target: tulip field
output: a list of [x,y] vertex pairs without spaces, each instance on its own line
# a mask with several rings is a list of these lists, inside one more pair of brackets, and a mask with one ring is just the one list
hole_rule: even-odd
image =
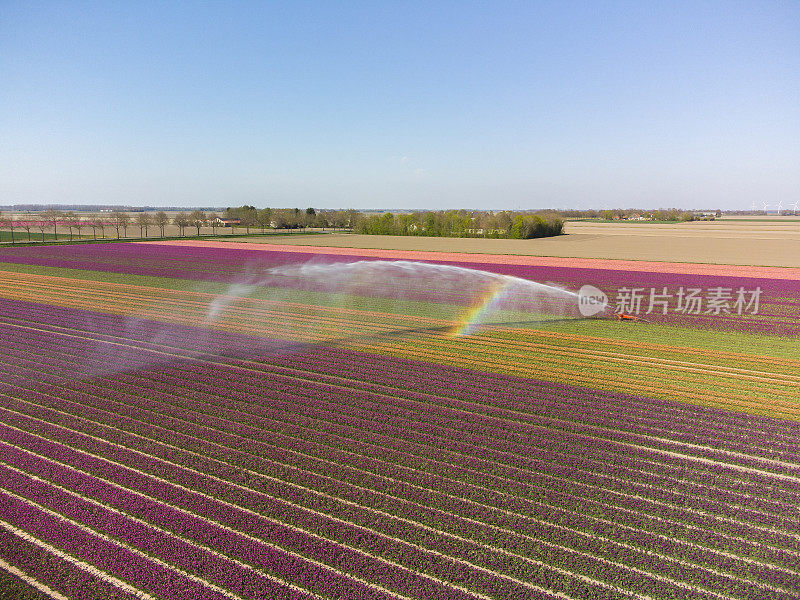
[[[800,597],[800,270],[481,255],[457,255],[202,242],[148,242],[0,248],[0,598],[261,599],[776,599]],[[609,310],[595,317],[491,312],[495,299],[459,288],[436,289],[438,271],[423,264],[473,269],[576,291],[587,283],[608,294]],[[402,261],[408,279],[364,279],[334,288],[325,273],[357,261]],[[431,276],[414,288],[415,267]],[[313,277],[301,278],[303,264],[314,264]],[[620,313],[637,313],[639,319],[618,320]]]

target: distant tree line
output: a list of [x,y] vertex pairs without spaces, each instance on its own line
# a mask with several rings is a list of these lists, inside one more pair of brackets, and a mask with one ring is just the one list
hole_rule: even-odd
[[673,222],[683,222],[704,219],[711,219],[722,216],[722,211],[718,209],[714,211],[690,211],[673,208],[651,210],[630,208],[625,209],[583,210],[565,210],[555,211],[562,217],[570,219],[627,220],[643,220]]
[[564,222],[562,218],[553,212],[541,212],[525,213],[506,211],[495,212],[456,210],[446,211],[420,211],[409,213],[387,213],[380,215],[362,215],[356,220],[354,231],[358,233],[381,235],[421,236],[440,237],[472,237],[525,239],[555,236],[563,233]]

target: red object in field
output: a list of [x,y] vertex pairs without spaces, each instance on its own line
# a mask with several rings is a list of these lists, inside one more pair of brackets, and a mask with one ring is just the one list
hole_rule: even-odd
[[618,321],[629,320],[638,321],[639,317],[622,313],[618,314]]

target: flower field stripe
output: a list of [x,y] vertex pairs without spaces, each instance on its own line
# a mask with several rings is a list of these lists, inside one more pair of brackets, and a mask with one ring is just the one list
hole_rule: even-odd
[[[659,581],[670,582],[670,579],[653,574],[641,572],[639,569],[618,563],[614,563],[602,558],[597,557],[595,559],[605,563],[609,563],[614,566],[625,570],[642,573],[654,578]],[[680,588],[686,591],[692,590],[699,591],[699,588],[680,582],[672,582]],[[702,593],[711,595],[718,598],[730,598],[729,596],[718,594],[707,590]],[[569,552],[574,552],[574,551],[567,549],[563,549]]]
[[[165,480],[163,480],[152,475],[139,471],[138,470],[128,466],[120,465],[119,465],[126,469],[132,470],[145,476],[160,480],[165,482]],[[517,580],[514,582],[520,585],[521,585],[530,589],[538,591],[541,588],[537,588],[537,586],[533,586],[528,583]],[[196,490],[192,490],[179,485],[178,484],[170,483],[170,485],[180,488],[184,489],[186,491],[193,492],[191,493],[198,494],[205,496],[206,495],[199,492]],[[487,569],[474,565],[470,565],[474,568],[477,568],[482,571],[488,574],[489,574],[493,573]],[[541,593],[553,594],[561,597],[565,597],[561,594],[554,594],[554,593],[550,591],[545,591],[543,589]],[[602,587],[613,588],[613,586],[609,586],[603,582],[598,582],[598,584]],[[621,591],[624,595],[629,596],[638,597],[638,595],[629,593],[624,593],[626,592]],[[247,512],[253,512],[245,508],[237,506],[236,508],[239,510],[243,510]],[[564,572],[567,575],[574,578],[576,577],[580,578],[575,574]],[[468,564],[470,564],[465,561],[457,560],[457,562]],[[617,565],[619,566],[627,569],[631,569],[629,567],[625,567],[624,565]],[[604,561],[603,559],[597,559],[607,563],[609,561]],[[548,565],[547,568],[551,569],[554,567],[552,567]],[[75,450],[75,451],[83,453],[83,451],[77,450]],[[101,460],[105,460],[108,462],[114,462],[112,461],[107,461],[107,459],[103,459]],[[655,579],[659,579],[658,575]],[[685,587],[682,585],[678,586],[681,587]],[[474,594],[474,591],[469,593]],[[669,580],[663,579],[667,582]],[[20,450],[27,451],[23,449],[22,449]],[[37,436],[35,437],[39,437],[41,436]],[[112,464],[116,464],[118,463],[114,463]],[[236,487],[240,487],[242,486],[238,486]],[[257,513],[253,513],[254,515]],[[367,528],[363,528],[361,529],[365,529]],[[442,553],[438,553],[436,554],[440,554]],[[647,574],[651,576],[653,575]],[[688,586],[689,588],[692,586]],[[345,524],[344,521],[343,524]],[[453,560],[452,557],[451,560]],[[308,490],[311,491],[313,490]],[[348,524],[351,525],[353,524]],[[497,575],[496,573],[495,576]],[[513,578],[508,578],[511,579]]]
[[[774,591],[779,591],[777,592],[786,591],[784,590],[780,590],[776,588]],[[754,563],[752,564],[756,564],[756,561],[751,561],[749,561]],[[797,573],[795,573],[795,576],[797,576]],[[771,566],[774,567],[774,565]],[[508,554],[510,554],[509,552]],[[732,556],[731,554],[730,556]]]
[[[27,480],[40,484],[46,489],[58,490],[63,496],[75,498],[86,504],[96,507],[99,513],[108,512],[143,526],[143,528],[155,530],[165,537],[170,537],[180,541],[189,546],[194,546],[222,560],[221,566],[231,563],[239,569],[255,573],[259,576],[267,579],[283,588],[287,588],[299,593],[301,598],[324,600],[321,596],[258,570],[249,565],[209,548],[204,548],[180,536],[164,531],[145,521],[134,517],[103,503],[46,480],[5,463],[0,463],[0,469],[5,469]],[[49,503],[56,504],[55,511],[63,515],[63,505],[59,506],[54,493],[42,494]],[[11,477],[3,482],[3,488],[8,490]],[[108,532],[116,538],[119,538],[112,526]],[[263,593],[268,592],[275,593],[276,590],[262,590],[250,591]],[[89,525],[94,531],[99,531],[97,524]],[[35,502],[40,503],[30,498],[26,498]],[[141,550],[148,551],[142,548],[138,548]],[[148,539],[145,537],[137,539]]]
[[[325,325],[318,317],[310,321],[304,316],[300,321],[296,320],[298,316],[294,315],[295,321],[292,321],[291,313],[281,312],[280,326],[271,328],[265,328],[261,325],[261,332],[291,339],[310,339],[314,341],[324,341],[328,336],[355,335],[369,331],[377,331],[373,329],[358,329],[347,332],[347,327],[352,328],[355,324],[351,321],[344,324],[346,330],[342,330],[343,323]],[[731,374],[726,374],[724,379],[720,381],[720,389],[716,389],[712,393],[708,392],[704,394],[698,391],[695,384],[696,377],[680,377],[674,374],[668,377],[672,380],[685,382],[686,384],[677,388],[673,383],[672,387],[673,391],[670,396],[681,395],[688,398],[694,397],[702,401],[703,398],[714,398],[713,402],[723,406],[743,407],[758,411],[763,409],[763,403],[750,400],[741,394],[721,391],[736,385],[727,380]],[[656,393],[663,393],[665,386],[661,385],[653,385],[648,388],[639,384],[634,385],[629,383],[629,378],[612,375],[606,379],[613,382],[615,387],[623,389],[634,389],[642,387]],[[490,359],[481,358],[502,366],[515,363],[519,357],[518,353],[513,354],[506,353],[498,357]],[[141,308],[145,315],[164,320],[164,310],[147,309]],[[789,404],[787,415],[792,416],[797,414],[800,408],[795,401]],[[232,325],[238,327],[228,319],[224,319],[214,324],[215,327],[228,327]],[[565,356],[574,361],[576,358],[573,352],[561,350],[555,356]],[[574,369],[563,370],[563,367],[555,371],[563,376],[574,376]],[[287,328],[289,326],[294,327],[300,323],[305,323],[302,330],[292,334]],[[776,388],[769,395],[782,394],[788,394],[791,398],[791,389],[781,393],[780,388]],[[177,322],[192,322],[191,319],[187,321],[185,317],[176,316],[170,320]],[[435,355],[439,361],[447,352],[437,348]],[[312,322],[319,331],[327,331],[327,333],[311,333],[309,329]],[[481,356],[486,357],[486,347],[485,343],[479,343]],[[431,344],[440,345],[441,341],[436,336],[428,340]],[[651,367],[654,371],[652,377],[657,375],[664,376],[660,368]],[[248,325],[244,330],[252,329],[252,314],[247,320]],[[530,375],[532,371],[528,368],[518,373],[522,375]],[[776,400],[769,400],[770,410],[780,410],[772,406]],[[360,346],[369,349],[381,349],[374,344],[370,346]],[[738,397],[741,401],[731,405],[731,399]],[[196,314],[195,319],[205,317],[205,311],[200,312],[204,314]],[[630,363],[642,370],[642,363]],[[714,376],[723,377],[722,373],[714,370]],[[593,359],[592,366],[596,363]]]
[[[428,600],[767,600],[800,597],[800,278],[772,278],[740,268],[703,272],[644,272],[585,267],[473,263],[463,259],[452,264],[574,289],[589,282],[604,290],[639,287],[674,293],[681,287],[763,290],[759,314],[655,315],[648,324],[619,324],[613,320],[527,321],[509,299],[498,300],[498,316],[468,336],[447,335],[474,295],[471,284],[438,292],[438,284],[397,281],[348,286],[295,276],[279,277],[240,297],[231,283],[252,281],[260,273],[294,273],[307,253],[130,244],[88,247],[0,249],[0,282],[0,521],[162,600],[286,598]],[[73,600],[130,599],[132,595],[0,526],[0,559]],[[361,258],[353,251],[347,259],[324,253],[315,264],[348,263]],[[23,581],[7,576],[11,590]]]
[[113,422],[113,421],[112,420],[112,422]]
[[[796,386],[800,381],[800,376],[767,372],[699,363],[672,360],[655,357],[645,357],[633,354],[592,350],[583,350],[579,352],[559,346],[530,342],[520,343],[516,345],[528,351],[546,350],[561,356],[598,358],[633,365],[649,364],[654,368],[663,369],[667,368],[685,372],[716,375],[724,375],[728,377],[757,381],[766,381],[772,383],[780,383],[790,386]],[[487,337],[482,337],[479,342],[484,351],[486,347],[500,348],[502,344],[507,345],[507,340],[497,341]],[[796,401],[789,406],[797,406]]]
[[[265,420],[260,414],[254,413],[241,413],[237,411],[234,416],[250,420],[257,419],[262,427],[268,424],[272,426],[282,427],[292,420],[293,413],[290,411],[285,414],[289,420],[284,419],[283,421]],[[123,414],[128,408],[128,406],[140,406],[132,397],[128,405],[113,401],[112,409],[116,415]],[[418,443],[414,442],[414,447],[433,449],[434,451],[441,452],[443,448],[441,444],[442,440],[438,438],[429,443]],[[318,427],[326,427],[326,422],[317,420],[315,423],[316,427],[312,430],[306,425],[301,426],[300,429],[307,431],[311,434],[315,431],[320,431]],[[347,414],[343,412],[330,417],[328,423],[337,424],[338,420],[342,419],[346,419]],[[151,397],[145,401],[149,410],[163,403]],[[505,467],[505,463],[486,458],[480,459],[488,464],[493,464]],[[379,436],[386,438],[381,440],[381,446],[391,445],[394,438],[387,436]],[[195,405],[202,415],[204,406],[197,402],[193,402],[188,410],[195,410]],[[510,456],[516,459],[520,459],[524,458],[522,454],[511,452],[504,452],[503,456]],[[163,412],[164,409],[170,411],[173,405],[170,401],[166,401],[162,404],[164,408],[160,414],[168,414]],[[368,423],[361,429],[348,426],[348,430],[358,432],[369,427]],[[148,395],[148,389],[145,387],[140,389],[140,393],[143,397]],[[108,402],[102,395],[102,391],[97,391],[98,397],[104,402]],[[743,495],[742,497],[748,502],[752,501],[752,495]],[[206,396],[205,398],[213,403],[213,396]],[[402,441],[397,446],[403,448],[407,448]],[[82,387],[83,392],[89,391],[85,384]],[[193,413],[189,412],[187,416],[190,420]],[[647,471],[646,475],[651,476],[655,474]],[[304,402],[304,399],[300,399],[299,402]],[[460,453],[454,450],[455,455]],[[346,411],[345,406],[341,410]],[[90,400],[90,396],[85,397]],[[122,413],[116,412],[122,410]],[[179,396],[174,399],[178,400]],[[70,384],[66,381],[66,385]],[[310,396],[307,400],[311,400]],[[357,440],[358,438],[353,438],[352,439]],[[161,417],[156,418],[161,420]],[[340,434],[333,434],[338,436]],[[679,481],[675,479],[673,481]]]
[[[664,367],[695,373],[706,374],[716,374],[723,373],[731,377],[737,377],[753,381],[779,382],[797,386],[800,382],[800,376],[785,374],[771,373],[760,371],[685,361],[680,361],[648,356],[597,350],[583,349],[577,352],[573,349],[571,354],[582,356],[596,357],[631,364],[637,364],[644,362]],[[549,344],[519,341],[517,345],[528,350],[548,350],[560,352],[566,355],[570,354],[562,347]],[[505,344],[490,338],[482,338],[481,343],[490,347],[501,348],[508,343],[504,339]]]
[[721,275],[738,274],[745,270],[754,277],[800,279],[800,268],[785,267],[755,266],[613,259],[555,257],[531,255],[498,254],[412,250],[399,250],[376,248],[359,248],[269,243],[262,244],[232,241],[190,240],[150,240],[128,244],[133,245],[167,246],[200,249],[246,250],[250,256],[258,254],[286,253],[315,256],[321,255],[348,256],[397,260],[425,260],[433,262],[471,262],[483,264],[498,264],[528,267],[532,266],[561,267],[578,266],[585,268],[627,271],[659,272],[702,275],[706,274]]
[[[239,369],[247,369],[247,367],[243,366],[238,366]],[[214,363],[214,361],[207,361],[205,362],[210,362]],[[524,413],[520,413],[521,415]],[[231,365],[226,365],[229,366]]]
[[616,346],[638,348],[656,353],[672,352],[679,354],[694,355],[704,357],[712,356],[727,359],[735,363],[748,362],[755,362],[770,367],[783,366],[790,370],[800,368],[800,360],[794,360],[780,357],[764,356],[703,348],[698,348],[632,340],[621,340],[564,332],[555,332],[539,329],[526,330],[523,334],[517,329],[493,325],[492,330],[508,335],[515,341],[524,340],[532,334],[539,338],[549,338],[560,341],[571,341],[584,346],[590,345],[603,347]]
[[[746,456],[739,453],[705,447],[678,440],[669,440],[669,444],[679,447],[722,453],[732,457],[740,457],[759,462],[787,468],[792,472],[800,472],[800,464],[759,457]],[[769,472],[737,465],[731,465],[732,468],[752,473],[766,474],[779,477],[789,481],[800,483],[800,477]],[[690,458],[694,460],[701,457],[691,455],[685,455],[675,452],[664,452],[667,454],[682,458]],[[636,434],[635,438],[661,442],[665,440],[648,436]],[[505,412],[517,418],[524,418],[527,414],[517,411],[506,411]],[[548,419],[554,423],[566,424],[569,422],[562,419],[551,417]],[[615,441],[617,443],[634,448],[646,448],[627,443]],[[254,370],[243,366],[236,365],[237,369],[248,370]],[[720,461],[706,460],[709,465]],[[656,448],[646,447],[654,451],[662,451]]]
[[[0,513],[5,519],[17,512],[26,512],[29,520],[39,520],[43,529],[54,523],[62,525],[64,530],[68,530],[84,533],[83,539],[89,544],[103,548],[111,547],[121,550],[123,554],[140,559],[137,563],[161,567],[153,570],[163,573],[172,572],[176,575],[166,577],[170,579],[178,578],[195,584],[192,593],[197,594],[196,598],[227,598],[231,600],[245,600],[240,597],[214,585],[207,581],[184,571],[157,558],[148,555],[126,544],[95,531],[77,522],[27,499],[6,489],[0,489],[0,498],[5,497],[6,502],[0,502]],[[180,588],[172,588],[174,594]]]
[[[655,486],[643,483],[635,484],[646,488],[657,489]],[[118,409],[114,408],[113,415],[118,415],[113,418],[119,418],[120,412],[119,414]],[[747,502],[751,497],[744,495],[741,499],[742,502]],[[614,480],[622,482],[627,481],[611,476],[613,477],[609,477],[610,480]],[[139,421],[142,423],[151,423],[148,421]],[[108,418],[109,422],[114,422],[113,419]],[[502,463],[494,463],[498,465],[504,466]],[[154,421],[153,423],[158,423],[158,421]],[[687,495],[687,497],[692,497],[691,495]],[[774,518],[775,514],[771,517]],[[122,406],[121,404],[117,406]],[[100,412],[105,412],[104,410]],[[519,472],[524,472],[523,470]],[[107,413],[110,415],[111,413]],[[744,504],[741,505],[744,506]]]
[[[220,502],[198,491],[183,487],[159,478],[150,474],[145,473],[131,467],[110,461],[101,457],[94,457],[108,462],[111,464],[116,465],[126,470],[133,471],[139,474],[162,482],[174,487],[181,488],[185,491],[190,493],[204,496],[208,499],[216,502]],[[362,585],[382,594],[384,594],[388,597],[404,599],[408,597],[384,589],[379,586],[362,581]],[[214,523],[215,525],[245,538],[249,538],[253,542],[267,546],[273,546],[260,539],[252,537],[220,524]],[[18,448],[12,444],[5,442],[0,442],[0,444],[6,445],[12,448],[20,450],[24,452],[28,452],[39,459],[47,460],[56,464],[62,464],[54,460],[40,456],[23,448]],[[310,563],[324,568],[336,574],[337,570],[330,567],[298,555],[299,558]],[[177,508],[177,509],[194,518],[205,521],[209,523],[213,523],[213,521],[202,516],[190,512],[190,511]],[[231,508],[235,508],[237,510],[251,513],[255,516],[261,516],[256,513],[245,508],[232,505],[230,505]],[[135,490],[127,490],[139,494],[141,497],[148,498],[147,496]],[[356,581],[359,579],[348,575],[347,577]],[[125,490],[124,486],[117,486],[120,490]],[[303,594],[308,594],[308,590],[302,590]],[[72,449],[73,451],[81,453],[83,452],[76,449]],[[292,586],[296,590],[301,590],[296,586]],[[449,586],[455,590],[455,586]],[[474,596],[474,592],[469,594]],[[315,595],[311,595],[310,597],[315,597]],[[69,465],[61,465],[65,467]],[[177,507],[169,507],[173,509]],[[274,548],[279,549],[275,545]],[[281,551],[286,552],[282,548]],[[76,471],[79,470],[72,468]]]
[[75,557],[55,547],[15,526],[12,524],[0,519],[0,527],[11,534],[27,542],[45,550],[48,553],[59,558],[73,566],[117,588],[121,591],[129,594],[141,600],[159,600],[141,590],[134,587],[112,575],[99,569],[94,566]]
[[[280,327],[256,326],[259,331],[270,332],[275,331],[285,333],[288,326],[295,325],[316,326],[325,325],[332,330],[341,332],[340,328],[345,327],[354,335],[408,327],[409,320],[424,325],[448,326],[449,322],[438,320],[428,320],[410,316],[319,306],[298,305],[294,303],[237,298],[236,302],[241,304],[243,300],[249,300],[253,303],[272,305],[272,309],[258,307],[229,306],[222,318],[207,324],[213,327],[236,327],[237,320],[246,319],[243,325],[238,328],[244,331],[251,330],[264,319],[280,317],[291,321],[283,321]],[[193,323],[206,320],[211,303],[220,296],[196,292],[174,291],[181,298],[175,300],[163,298],[155,301],[151,294],[144,293],[134,296],[112,292],[99,296],[90,297],[85,289],[76,289],[70,294],[65,294],[64,290],[42,287],[48,294],[30,292],[24,293],[15,288],[14,292],[4,292],[3,296],[23,300],[41,301],[46,300],[60,305],[72,307],[90,307],[118,314],[133,314],[146,316],[168,322]],[[394,320],[384,325],[372,323],[381,319]],[[187,300],[189,294],[203,296],[198,300]]]
[[[140,474],[162,482],[167,484],[167,481],[153,475],[145,473],[131,467],[122,465],[101,457],[94,457],[109,463],[117,465],[129,470],[134,471]],[[200,495],[206,498],[211,501],[218,502],[222,502],[208,496],[197,490],[187,488],[183,486],[171,482],[167,485],[182,489],[185,491]],[[228,505],[232,508],[249,513],[255,516],[259,516],[261,518],[265,518],[250,510],[245,507],[235,506],[228,503],[223,503]],[[437,581],[435,578],[429,577],[429,579],[436,581],[450,588],[451,592],[458,590],[458,586],[455,586],[439,580]],[[227,483],[222,480],[211,475],[208,475],[195,471],[198,475],[202,475],[218,481],[218,482],[223,484]],[[371,558],[379,561],[388,562],[381,558],[372,556]],[[531,587],[524,582],[518,581],[517,583],[526,587]],[[84,454],[90,454],[80,450],[73,449],[74,452],[78,452]],[[289,525],[283,525],[289,527],[296,530],[301,531],[299,528],[296,528]],[[179,467],[187,471],[194,471],[191,469],[187,469],[184,467]],[[469,594],[474,596],[474,592],[470,591]],[[342,524],[347,524],[346,522],[342,521]],[[331,567],[325,567],[331,570]],[[237,485],[235,484],[229,484],[226,485]],[[168,461],[160,461],[165,463]],[[172,465],[178,467],[180,465]],[[465,561],[460,561],[458,562],[464,562],[466,565]],[[306,561],[310,559],[305,558]],[[489,572],[488,569],[484,571]],[[240,485],[235,487],[241,487]],[[41,437],[37,435],[36,437]],[[134,452],[138,451],[132,450]],[[478,596],[480,597],[480,593]]]
[[[792,435],[793,429],[781,427],[781,440],[776,439],[775,421],[771,424],[769,433],[760,426],[755,428],[751,424],[744,428],[744,414],[738,413],[734,422],[729,414],[723,421],[719,412],[715,412],[711,415],[700,415],[692,406],[684,403],[656,406],[654,399],[639,398],[638,403],[633,405],[634,398],[630,398],[623,404],[617,396],[592,391],[594,402],[602,400],[604,404],[600,408],[604,413],[621,411],[620,415],[630,419],[635,416],[639,421],[645,414],[651,423],[683,423],[695,431],[698,426],[707,427],[712,426],[721,434],[746,434],[748,438],[746,447],[751,450],[758,439],[751,439],[753,435],[769,435],[768,447],[771,455],[778,444],[782,446],[791,441],[791,447],[796,451],[800,446]],[[317,359],[310,362],[303,360],[303,355],[297,354],[292,355],[292,369],[315,374],[315,381],[348,381],[351,386],[357,385],[357,378],[364,378],[363,389],[372,391],[394,389],[399,395],[411,392],[400,386],[388,386],[393,377],[399,377],[403,372],[394,370],[383,360],[373,364],[383,374],[377,378],[369,369],[359,368],[357,372],[349,372],[347,377],[342,377],[342,369],[346,368],[346,364],[337,362],[337,356],[328,352],[324,361]],[[426,369],[426,378],[436,387],[440,402],[448,403],[447,399],[462,400],[466,397],[474,400],[476,395],[497,394],[495,389],[466,387],[467,392],[461,392],[461,384],[451,382],[451,378],[445,375],[441,378],[436,374],[443,371],[444,367],[436,366],[437,371]],[[555,384],[536,382],[537,390],[528,390],[525,386],[518,394],[535,394],[546,386],[552,394],[577,393],[574,387],[565,388]],[[573,396],[570,406],[580,406],[582,411],[590,410],[596,404],[579,402]],[[521,379],[507,383],[516,387],[524,386],[526,382]],[[370,365],[370,359],[365,356],[366,364]],[[418,369],[425,363],[416,363]],[[183,385],[194,385],[193,381]],[[554,406],[547,406],[549,412]],[[469,377],[468,372],[461,375]],[[537,395],[540,401],[545,399]]]
[[[8,572],[18,577],[44,594],[56,600],[69,600],[66,596],[56,591],[51,589],[37,580],[29,576],[19,569],[0,558],[0,569]],[[0,527],[4,524],[0,523]]]
[[[604,364],[609,361],[619,362],[636,366],[638,370],[651,369],[661,372],[663,377],[673,379],[681,376],[664,372],[670,370],[706,374],[721,378],[746,379],[778,384],[787,387],[785,395],[794,400],[783,404],[793,408],[800,408],[800,403],[795,394],[790,393],[797,384],[795,376],[760,374],[753,375],[737,373],[728,369],[707,365],[701,365],[691,368],[673,361],[668,362],[661,359],[616,353],[604,353],[588,351],[576,351],[550,345],[529,343],[524,345],[525,349],[533,353],[544,350],[559,356],[568,358],[574,361],[588,361],[593,365]],[[502,345],[487,337],[476,340],[467,340],[480,347],[485,355],[488,348],[496,349],[490,360],[502,361],[519,355],[509,350],[502,350]],[[421,335],[434,343],[442,344],[442,336],[433,336],[422,333]],[[725,382],[730,388],[743,387],[734,382]],[[684,381],[697,381],[697,377],[682,377]],[[602,362],[595,360],[601,358]]]
[[[119,490],[130,491],[120,486],[116,484],[109,482],[109,486],[110,485]],[[384,516],[388,518],[393,518],[398,519],[398,517],[391,515],[387,513],[383,513]],[[513,554],[508,552],[501,549],[497,549],[500,551],[510,555]],[[46,459],[42,458],[41,460],[46,460],[50,462],[55,462],[51,459]],[[431,527],[423,526],[427,529],[434,531]],[[142,494],[138,492],[133,492],[141,496]],[[407,521],[406,518],[402,520]],[[66,468],[71,468],[70,466]]]
[[[660,489],[655,485],[639,482],[632,482],[637,486],[654,490]],[[108,420],[113,423],[115,418],[119,419],[121,414],[116,407],[110,407],[116,409],[111,413],[107,413],[114,416]],[[139,421],[141,423],[148,425],[152,425],[164,421],[159,421],[160,417],[157,415],[155,420]],[[188,424],[190,423],[191,413],[187,413],[184,419],[180,417],[179,418],[178,426],[180,426],[179,422],[183,419],[183,422]],[[612,476],[607,476],[610,480],[628,484],[627,480]],[[777,516],[776,514],[766,513],[762,513],[766,517],[772,518],[776,518]],[[447,467],[453,466],[453,467],[457,466],[446,462],[442,463]],[[525,474],[526,471],[522,469],[515,469],[515,470]],[[691,498],[694,497],[690,494],[685,494],[685,497]],[[379,448],[380,446],[373,444],[369,444],[375,448]],[[495,464],[502,466],[506,466],[501,463],[495,462]],[[479,474],[479,471],[475,471],[471,469],[473,473]],[[149,400],[149,401],[153,407],[153,399]],[[759,512],[754,509],[748,509],[754,512]],[[291,446],[291,438],[289,438],[288,442]],[[432,462],[443,462],[441,461],[436,461],[434,458]],[[747,496],[742,500],[747,502]],[[545,474],[547,477],[553,477],[550,475]],[[146,409],[145,412],[150,412],[150,410]],[[431,461],[431,458],[425,459]],[[554,481],[557,479],[553,476]],[[314,432],[308,431],[312,434]],[[158,402],[154,403],[158,405]],[[511,479],[506,481],[512,481]],[[103,412],[108,412],[106,411],[100,411]],[[117,406],[122,406],[121,404]],[[486,462],[491,462],[490,460]],[[413,456],[416,457],[416,455]],[[516,480],[513,481],[516,482]]]
[[[119,406],[123,406],[121,405],[116,405]],[[117,410],[119,409],[114,409]],[[745,497],[746,499],[746,496]]]
[[86,282],[63,277],[14,273],[12,279],[3,278],[4,272],[0,270],[0,295],[7,297],[20,297],[24,295],[58,303],[73,299],[82,306],[93,300],[107,309],[109,305],[122,307],[151,305],[155,302],[160,305],[182,308],[199,308],[206,312],[212,303],[224,297],[237,305],[227,307],[231,311],[246,314],[267,315],[276,309],[282,312],[294,310],[316,318],[328,316],[340,319],[344,316],[357,318],[369,324],[377,319],[398,318],[423,325],[442,326],[452,325],[450,321],[415,315],[408,315],[353,309],[342,306],[334,307],[293,302],[286,300],[274,300],[236,296],[227,296],[204,292],[148,287],[137,285],[91,281],[91,287],[87,290]]
[[[184,421],[187,423],[190,421]],[[713,461],[716,462],[720,462],[718,461]],[[245,439],[247,438],[243,438],[241,439]],[[754,471],[749,471],[752,472]],[[648,486],[651,487],[653,486]],[[766,472],[765,473],[766,475]]]
[[[800,410],[778,410],[770,408],[772,389],[764,402],[754,395],[734,394],[718,385],[712,390],[698,391],[697,378],[672,375],[665,380],[661,371],[645,380],[653,383],[638,381],[628,372],[623,373],[612,371],[596,361],[581,362],[571,357],[569,361],[555,360],[540,356],[526,358],[526,363],[509,363],[508,359],[485,355],[479,343],[475,348],[457,347],[445,340],[430,340],[424,345],[418,341],[403,347],[397,343],[364,342],[352,343],[346,347],[357,351],[378,353],[401,358],[411,358],[449,365],[488,368],[498,372],[523,377],[551,378],[556,381],[636,394],[649,394],[657,397],[678,398],[700,404],[732,410],[749,410],[757,414],[778,415],[786,419],[800,420]],[[683,385],[670,384],[673,378],[687,383]],[[765,397],[768,392],[761,392]],[[463,341],[469,338],[458,338]]]
[[[6,466],[14,471],[24,474],[31,479],[44,482],[51,486],[59,489],[70,495],[81,499],[96,506],[102,510],[108,510],[123,516],[132,520],[137,521],[147,526],[152,527],[151,525],[146,522],[127,515],[121,511],[117,510],[97,501],[78,494],[61,486],[48,482],[37,477],[26,473],[25,472],[15,468]],[[556,593],[528,584],[525,582],[518,581],[517,583],[521,584],[546,594],[562,598],[570,598],[562,594]],[[119,490],[123,490],[127,492],[132,492],[143,498],[149,498],[143,494],[126,489],[116,484],[110,484]],[[487,599],[490,597],[472,592],[471,594],[479,598]],[[177,509],[193,517],[202,519],[200,516],[191,514],[187,511],[183,511],[182,509]],[[591,582],[595,584],[601,584],[602,587],[612,588],[613,587],[606,584],[602,586],[602,582]],[[630,597],[643,598],[648,598],[645,596],[638,596],[640,595],[629,594]],[[241,566],[245,568],[252,568],[247,565],[234,560],[236,562]],[[476,567],[487,573],[492,573],[488,569]],[[308,593],[307,590],[302,590],[295,587],[296,590]],[[231,531],[235,531],[231,529],[223,526],[221,528]],[[224,558],[229,558],[219,553],[214,553]],[[316,595],[312,595],[308,597],[313,597],[320,598]],[[36,457],[45,460],[49,460],[42,457]],[[255,542],[257,538],[250,538]],[[565,571],[564,574],[571,575]],[[590,581],[587,577],[583,579]],[[239,535],[245,535],[240,533],[236,532]],[[173,536],[178,538],[181,536]],[[541,566],[545,566],[542,562]],[[203,519],[203,520],[209,521],[207,519]],[[49,462],[55,462],[54,460]],[[506,553],[510,555],[512,553]],[[467,590],[461,590],[469,592]]]

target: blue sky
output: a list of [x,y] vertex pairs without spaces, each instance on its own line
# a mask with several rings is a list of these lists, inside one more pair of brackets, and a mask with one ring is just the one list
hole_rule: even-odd
[[61,203],[203,206],[241,205],[332,208],[467,208],[488,209],[650,207],[749,208],[753,204],[800,201],[800,2],[252,2],[0,2],[0,204]]

